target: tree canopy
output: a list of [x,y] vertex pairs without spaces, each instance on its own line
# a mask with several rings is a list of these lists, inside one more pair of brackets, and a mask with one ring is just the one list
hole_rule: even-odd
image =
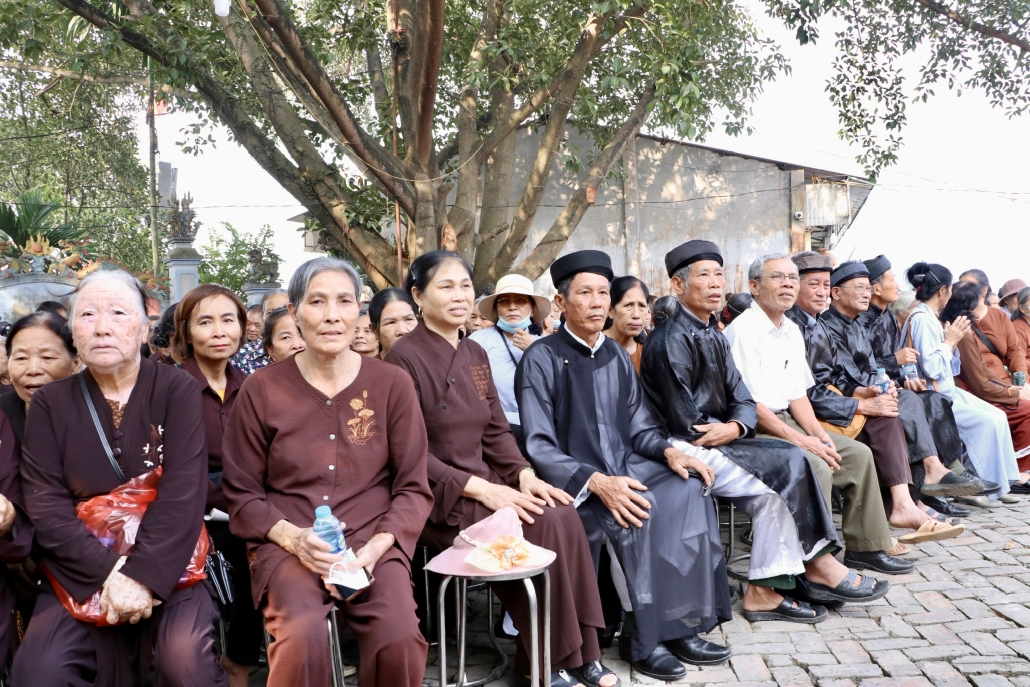
[[[0,45],[23,68],[43,69],[83,83],[142,83],[146,56],[162,93],[199,117],[186,147],[201,149],[209,126],[224,125],[261,166],[308,209],[330,246],[354,259],[378,288],[400,281],[386,198],[398,204],[406,229],[400,232],[406,260],[435,247],[455,248],[474,265],[477,286],[513,270],[534,278],[556,257],[620,159],[626,144],[644,127],[698,140],[718,124],[735,133],[744,131],[750,104],[767,81],[789,68],[775,45],[759,33],[745,8],[737,0],[596,0],[582,4],[529,0],[391,0],[382,4],[358,0],[235,0],[228,17],[216,17],[209,0],[8,0],[0,10]],[[836,75],[827,89],[840,114],[842,135],[860,146],[860,157],[872,174],[895,160],[910,98],[927,98],[936,83],[984,90],[994,103],[1017,115],[1026,108],[1026,0],[991,5],[981,0],[952,0],[950,7],[933,0],[765,0],[768,11],[796,29],[802,43],[819,39],[819,21],[830,14],[844,18],[847,27],[837,35]],[[550,173],[562,162],[581,172],[579,187],[537,245],[526,245]],[[520,188],[514,188],[515,132],[525,126],[537,132]],[[929,54],[915,86],[904,81],[897,61],[908,53]],[[570,128],[586,134],[595,150],[580,153],[565,144]]]
[[222,222],[220,229],[209,229],[208,243],[199,250],[203,258],[199,266],[199,280],[201,284],[216,283],[225,286],[239,295],[243,302],[248,301],[244,292],[244,285],[250,277],[248,269],[248,251],[258,249],[263,255],[266,249],[272,249],[272,231],[270,226],[266,225],[254,232],[241,232],[228,222]]
[[8,69],[0,71],[0,137],[5,165],[0,165],[0,201],[13,201],[25,192],[38,193],[51,213],[47,220],[88,238],[93,255],[114,260],[134,272],[150,269],[150,242],[148,225],[147,172],[138,160],[135,122],[142,105],[139,94],[91,82],[61,78],[53,74]]

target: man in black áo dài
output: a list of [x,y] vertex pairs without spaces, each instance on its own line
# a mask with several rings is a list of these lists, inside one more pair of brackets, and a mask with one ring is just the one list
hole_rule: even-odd
[[[718,475],[712,493],[734,503],[752,516],[754,536],[749,575],[751,582],[742,603],[748,620],[783,620],[812,623],[826,618],[825,608],[793,598],[797,576],[803,576],[810,600],[829,602],[866,602],[884,596],[889,584],[856,575],[830,555],[839,549],[834,525],[815,472],[800,449],[785,441],[754,437],[758,421],[757,406],[735,363],[726,337],[717,330],[713,311],[720,309],[725,281],[719,248],[710,241],[692,240],[678,247],[666,255],[666,265],[679,306],[667,322],[647,339],[641,369],[643,383],[675,447],[709,465]],[[798,356],[804,366],[803,344],[798,334]],[[748,316],[746,311],[731,327]]]
[[[686,674],[679,660],[701,665],[724,663],[731,651],[698,637],[732,615],[718,523],[711,500],[702,496],[703,481],[689,478],[688,468],[710,480],[711,470],[672,447],[662,434],[626,351],[601,333],[610,307],[609,283],[613,276],[609,257],[601,251],[586,250],[562,257],[551,266],[551,277],[558,291],[555,301],[565,316],[565,324],[553,335],[539,339],[526,350],[517,369],[515,386],[529,460],[545,480],[573,495],[597,564],[601,546],[608,542],[626,577],[626,594],[631,608],[619,647],[641,674],[672,681]],[[661,514],[649,519],[649,512]]]

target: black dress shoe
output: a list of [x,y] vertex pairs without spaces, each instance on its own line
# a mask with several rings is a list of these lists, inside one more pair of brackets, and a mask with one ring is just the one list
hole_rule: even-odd
[[732,653],[731,649],[705,640],[696,635],[689,638],[681,638],[665,642],[665,645],[674,656],[681,661],[689,664],[705,666],[710,665],[718,665],[728,661]]
[[888,555],[884,551],[866,552],[854,552],[849,550],[844,553],[843,564],[852,569],[860,570],[867,569],[878,573],[891,575],[896,574],[904,574],[914,570],[915,564],[911,561]]
[[[659,643],[655,649],[650,655],[643,659],[630,662],[635,670],[646,676],[665,681],[674,681],[686,675],[686,669],[670,652],[666,647]],[[624,656],[624,660],[629,657]]]
[[923,496],[921,500],[927,506],[944,515],[958,517],[967,517],[971,514],[970,510],[959,506],[947,499]]
[[1000,492],[1001,488],[999,484],[989,481],[983,480],[983,488],[980,494],[989,496],[996,493]]

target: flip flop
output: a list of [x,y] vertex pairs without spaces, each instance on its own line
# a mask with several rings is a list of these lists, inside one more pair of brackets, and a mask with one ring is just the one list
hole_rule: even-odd
[[911,552],[912,548],[910,545],[901,543],[896,539],[892,537],[892,546],[884,552],[890,556],[897,556],[904,555]]
[[785,596],[777,608],[764,611],[753,611],[743,610],[744,618],[750,622],[761,621],[784,621],[808,624],[815,624],[823,621],[829,616],[826,608],[820,605],[811,605],[806,602],[793,599]]
[[859,573],[852,569],[842,581],[835,587],[831,587],[809,581],[808,595],[818,602],[824,600],[831,602],[856,603],[868,603],[879,599],[886,595],[889,590],[890,585],[888,581],[874,578],[867,575],[861,575],[862,581],[856,588],[853,584]]
[[900,536],[899,541],[903,543],[915,544],[932,541],[941,541],[957,537],[965,531],[965,527],[963,524],[953,525],[933,520],[928,520],[914,532]]
[[949,471],[942,477],[940,482],[936,484],[930,484],[924,483],[920,488],[921,493],[930,496],[942,497],[947,496],[953,497],[958,496],[966,496],[976,494],[982,490],[982,486],[969,478],[961,476]]
[[926,515],[935,520],[950,525],[958,525],[962,521],[958,518],[949,517],[939,512],[932,508],[927,508],[924,512]]

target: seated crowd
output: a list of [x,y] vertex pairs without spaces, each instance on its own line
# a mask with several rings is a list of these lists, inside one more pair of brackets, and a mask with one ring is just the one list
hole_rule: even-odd
[[[518,537],[549,552],[550,666],[542,687],[621,685],[600,657],[616,606],[620,656],[645,676],[670,681],[686,675],[684,664],[721,665],[732,651],[703,637],[733,613],[715,497],[750,515],[750,560],[741,612],[748,621],[821,622],[830,608],[881,599],[890,589],[885,576],[912,571],[911,546],[957,537],[969,505],[996,509],[1030,492],[1030,389],[1025,385],[1030,337],[1030,289],[1019,279],[1005,283],[991,306],[992,287],[981,269],[954,276],[945,266],[920,262],[907,269],[908,292],[885,256],[837,264],[825,253],[768,254],[750,264],[747,292],[727,294],[721,249],[709,241],[691,240],[665,255],[669,295],[653,298],[643,280],[614,274],[608,254],[593,249],[569,253],[550,265],[554,301],[538,294],[527,277],[510,274],[476,297],[470,267],[458,254],[437,250],[413,260],[402,288],[383,289],[362,304],[362,279],[348,262],[320,256],[299,267],[286,290],[270,291],[249,310],[231,290],[215,284],[197,287],[162,314],[137,279],[120,270],[99,270],[83,278],[65,306],[50,302],[0,331],[0,561],[0,676],[10,685],[246,685],[268,633],[268,685],[328,686],[332,667],[325,620],[334,607],[357,640],[359,686],[421,686],[429,647],[420,630],[411,578],[416,546],[436,555],[457,542],[483,547],[467,533],[502,509],[522,522]],[[515,638],[514,684],[530,685],[532,613],[521,581],[490,584],[505,609],[504,633]],[[125,549],[88,517],[95,504],[148,490]],[[345,558],[312,528],[320,506],[339,519],[354,559]],[[368,572],[372,584],[345,598],[329,577],[340,563]],[[231,600],[200,572],[208,549],[226,561]]]

